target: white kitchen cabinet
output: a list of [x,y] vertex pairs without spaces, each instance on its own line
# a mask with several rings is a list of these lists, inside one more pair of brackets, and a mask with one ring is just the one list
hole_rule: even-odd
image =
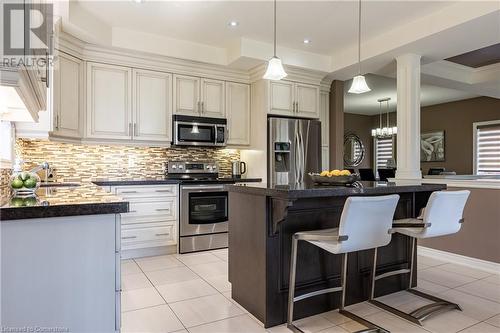
[[191,116],[197,116],[225,118],[225,82],[223,81],[189,76],[181,75],[174,75],[174,113]]
[[250,87],[248,84],[244,84],[231,82],[226,82],[226,108],[228,131],[228,136],[227,145],[236,145],[241,146],[250,144],[250,126],[251,121],[250,116]]
[[128,258],[137,256],[140,251],[147,251],[152,248],[171,246],[177,244],[179,190],[178,185],[129,185],[112,187],[111,191],[129,202],[130,212],[121,214],[121,221],[122,229],[121,233],[122,249],[124,256]]
[[55,67],[53,77],[53,130],[51,135],[75,138],[80,138],[82,134],[83,117],[82,110],[83,105],[84,77],[84,64],[82,60],[64,53],[60,52],[57,65]]
[[269,114],[295,117],[312,118],[319,119],[319,86],[285,81],[269,81]]
[[208,117],[225,118],[225,83],[224,81],[208,79],[201,79],[201,116]]
[[133,140],[158,141],[167,142],[171,141],[172,101],[172,75],[168,73],[133,69],[133,92],[132,96],[134,100],[133,113]]
[[276,115],[280,115],[287,116],[294,115],[294,83],[285,81],[270,81],[269,91],[270,99],[270,108],[269,113]]
[[86,137],[96,139],[111,139],[116,140],[132,138],[132,108],[131,97],[132,69],[127,67],[88,62],[87,70],[87,130]]
[[200,78],[196,77],[180,75],[174,75],[174,87],[173,91],[174,99],[174,113],[178,114],[194,116],[200,116],[201,111],[200,109],[201,105],[200,96]]
[[295,111],[297,116],[307,118],[319,118],[319,87],[317,86],[299,83],[295,83],[295,104],[296,102]]

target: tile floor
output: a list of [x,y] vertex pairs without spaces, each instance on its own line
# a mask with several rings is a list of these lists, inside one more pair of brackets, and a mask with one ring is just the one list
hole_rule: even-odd
[[[214,251],[185,255],[169,255],[122,261],[122,332],[189,332],[194,333],[257,332],[272,333],[291,332],[282,325],[265,330],[261,324],[231,298],[231,286],[228,281],[227,250]],[[366,303],[358,304],[348,307],[349,310],[393,332],[479,333],[500,332],[500,274],[494,274],[426,257],[419,256],[419,288],[459,303],[464,312],[452,311],[428,319],[421,328]],[[306,332],[319,333],[353,332],[364,328],[334,310],[297,321],[297,325]],[[421,299],[404,291],[380,298],[385,302],[406,311],[410,311],[427,303]]]

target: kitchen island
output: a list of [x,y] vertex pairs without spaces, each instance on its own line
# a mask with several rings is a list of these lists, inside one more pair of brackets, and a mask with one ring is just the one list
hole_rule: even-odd
[[63,332],[118,332],[120,328],[120,214],[129,211],[129,203],[92,184],[52,184],[37,190],[37,196],[23,197],[11,197],[9,193],[3,193],[0,202],[1,254],[1,327],[13,331],[36,331],[44,329]]
[[[266,328],[286,322],[291,243],[294,232],[338,227],[344,203],[348,196],[368,196],[392,194],[399,194],[400,198],[395,213],[394,219],[415,217],[426,204],[431,192],[446,189],[446,185],[436,184],[403,184],[380,182],[358,182],[354,187],[318,186],[307,183],[282,186],[271,186],[264,184],[226,185],[229,195],[229,242],[229,280],[232,285],[232,298],[262,322]],[[333,255],[305,242],[300,242],[298,252],[296,290],[297,295],[340,285],[341,256]],[[370,272],[374,253],[368,250],[350,254],[347,278],[346,305],[354,304],[368,299],[370,287]],[[407,267],[411,257],[411,243],[409,238],[395,233],[390,244],[380,249],[377,267],[377,274]],[[340,303],[340,292],[308,298],[295,304],[295,318],[301,318],[338,308]],[[405,274],[388,277],[377,282],[376,297],[406,289],[409,276]],[[412,283],[416,286],[416,274]]]

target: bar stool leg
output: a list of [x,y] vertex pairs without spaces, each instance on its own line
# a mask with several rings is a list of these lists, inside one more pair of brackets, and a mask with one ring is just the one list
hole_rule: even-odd
[[288,304],[287,328],[295,332],[302,332],[298,328],[293,325],[293,318],[295,290],[296,270],[297,255],[298,239],[294,235],[292,238],[291,263],[290,268],[289,291]]

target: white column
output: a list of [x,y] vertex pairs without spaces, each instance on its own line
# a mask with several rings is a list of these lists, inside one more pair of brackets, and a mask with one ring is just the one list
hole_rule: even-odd
[[397,166],[396,179],[422,179],[420,167],[420,62],[421,56],[414,54],[406,54],[396,58],[397,64],[397,125],[398,129],[397,138]]

